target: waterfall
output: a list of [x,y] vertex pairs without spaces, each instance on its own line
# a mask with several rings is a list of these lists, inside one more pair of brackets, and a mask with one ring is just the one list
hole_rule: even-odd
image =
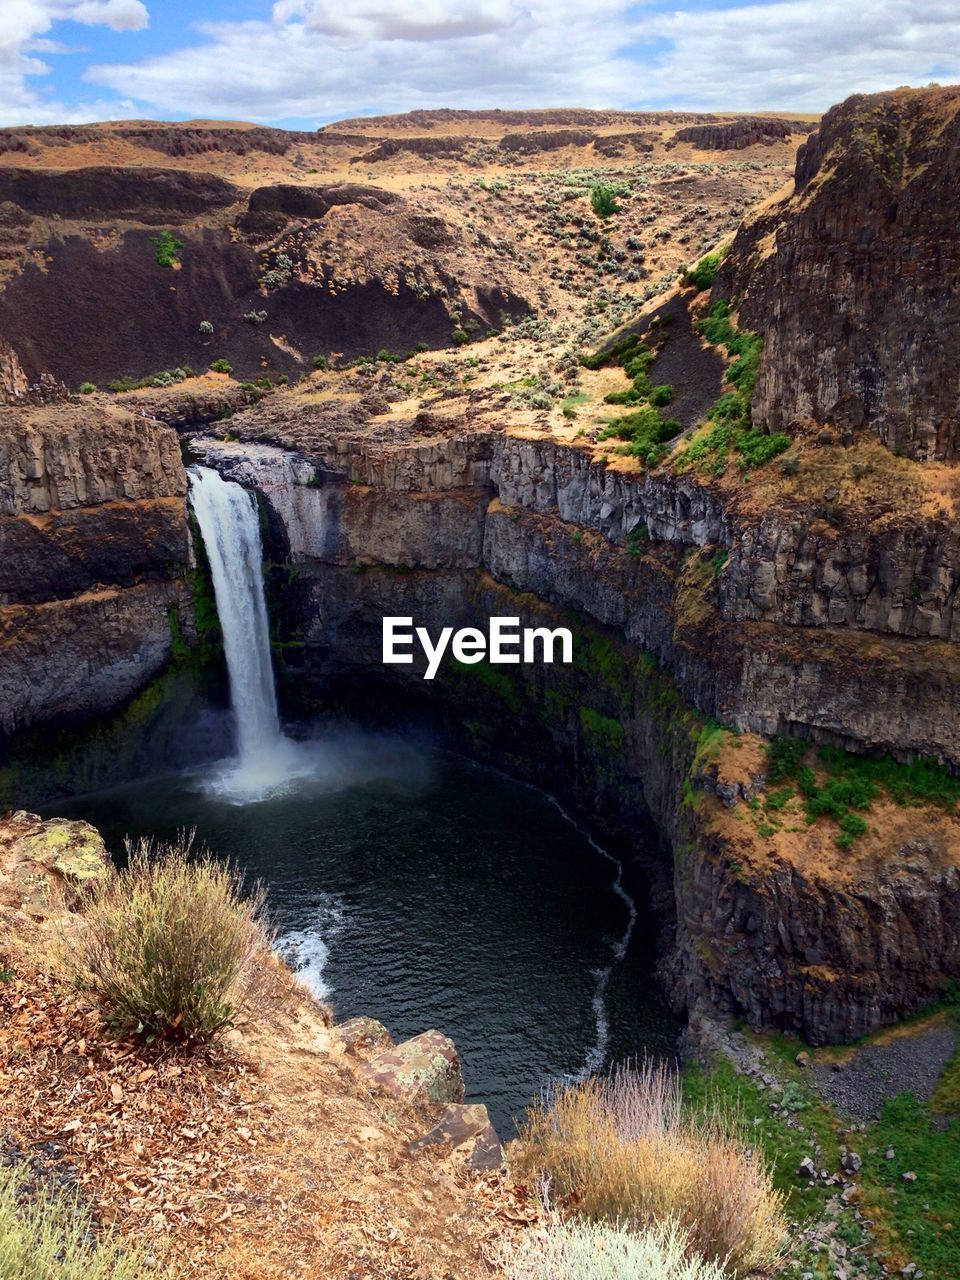
[[237,800],[256,799],[276,790],[277,786],[303,771],[296,765],[297,747],[282,735],[279,723],[270,650],[269,625],[262,576],[262,552],[257,505],[253,495],[238,484],[223,479],[215,469],[195,465],[189,468],[190,499],[209,561],[228,671],[232,706],[236,720],[238,759],[218,780],[216,789]]

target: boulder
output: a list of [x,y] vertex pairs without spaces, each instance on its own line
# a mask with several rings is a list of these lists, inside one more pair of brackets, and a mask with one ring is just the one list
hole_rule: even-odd
[[475,1172],[482,1172],[495,1171],[501,1168],[504,1162],[502,1146],[492,1124],[488,1124],[477,1136],[473,1150],[467,1160],[467,1168]]
[[408,1101],[423,1101],[435,1103],[463,1102],[464,1087],[457,1050],[452,1041],[438,1030],[429,1030],[392,1048],[385,1049],[361,1064],[360,1073],[372,1087]]
[[448,1104],[437,1124],[425,1134],[410,1143],[408,1149],[411,1155],[429,1145],[442,1145],[452,1149],[459,1147],[473,1137],[491,1127],[486,1107],[481,1104],[454,1104]]
[[44,820],[32,813],[18,811],[0,820],[0,883],[6,882],[11,888],[14,901],[29,915],[42,918],[74,906],[83,890],[110,877],[112,865],[103,840],[98,831],[88,823],[79,820],[59,819]]
[[339,1040],[347,1052],[357,1054],[373,1050],[389,1049],[394,1047],[393,1037],[383,1024],[371,1017],[357,1016],[331,1028],[331,1034]]

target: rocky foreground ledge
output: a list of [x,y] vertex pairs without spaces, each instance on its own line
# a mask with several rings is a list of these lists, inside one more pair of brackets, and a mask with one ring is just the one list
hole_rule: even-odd
[[2,1158],[28,1162],[36,1179],[74,1187],[101,1221],[150,1246],[160,1262],[175,1248],[178,1274],[256,1280],[315,1274],[316,1259],[324,1259],[327,1275],[407,1276],[453,1272],[470,1280],[491,1274],[486,1261],[509,1226],[535,1217],[504,1172],[501,1146],[482,1104],[466,1105],[457,1049],[441,1032],[429,1031],[397,1046],[373,1019],[355,1018],[338,1025],[276,959],[269,1010],[237,1025],[220,1045],[190,1052],[111,1039],[99,1022],[53,975],[51,956],[83,924],[79,908],[85,888],[113,872],[102,838],[90,824],[17,812],[0,818],[0,1077],[3,1099]]

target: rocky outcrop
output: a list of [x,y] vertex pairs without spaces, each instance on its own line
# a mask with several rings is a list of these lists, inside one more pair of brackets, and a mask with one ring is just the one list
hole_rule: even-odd
[[953,354],[960,334],[960,302],[954,285],[960,270],[960,237],[953,211],[960,172],[960,88],[932,88],[853,97],[828,112],[817,131],[797,154],[795,193],[749,220],[737,235],[713,289],[717,296],[741,298],[740,325],[764,335],[764,348],[753,404],[753,420],[767,430],[778,430],[801,418],[874,432],[890,450],[921,459],[960,458],[960,372]]
[[[0,169],[0,259],[4,253],[5,210],[29,220],[23,245],[20,226],[10,226],[9,253],[17,265],[0,288],[0,334],[11,338],[28,381],[35,382],[48,370],[75,389],[85,382],[108,386],[124,379],[147,380],[165,371],[204,370],[215,360],[226,359],[240,378],[280,381],[310,370],[317,353],[345,358],[381,351],[409,353],[415,346],[446,347],[460,322],[477,332],[529,313],[531,285],[489,238],[482,243],[427,201],[362,184],[344,183],[310,186],[281,183],[257,188],[248,195],[219,178],[192,171],[134,167],[72,170]],[[154,227],[176,229],[178,246],[172,265],[159,262]],[[54,237],[44,218],[60,218]]]
[[188,124],[145,124],[141,126],[54,126],[7,128],[0,131],[0,153],[42,154],[44,148],[101,143],[110,140],[125,142],[177,158],[212,153],[228,153],[243,156],[256,152],[272,155],[286,155],[293,146],[316,139],[317,134],[264,127],[199,126]]
[[308,187],[289,184],[279,184],[255,189],[249,197],[247,210],[238,220],[238,224],[247,235],[264,236],[274,233],[293,219],[322,220],[332,208],[341,205],[355,205],[381,212],[401,200],[397,194],[378,188],[355,183],[340,183],[326,186]]
[[83,893],[109,877],[112,867],[104,842],[98,831],[87,823],[79,820],[57,819],[44,820],[34,813],[19,810],[0,817],[0,925],[6,956],[11,956],[8,947],[26,946],[31,952],[30,961],[36,961],[35,931],[49,921],[55,923],[78,904]]
[[43,720],[99,716],[121,706],[167,663],[172,653],[171,614],[190,618],[187,585],[191,556],[185,506],[186,481],[176,436],[168,427],[119,411],[67,403],[36,408],[0,409],[0,733],[9,733]]
[[457,159],[476,146],[480,139],[472,137],[427,136],[425,137],[405,137],[386,139],[354,157],[355,162],[374,163],[390,159],[399,154],[406,153],[429,158],[450,159]]
[[15,402],[26,394],[29,384],[14,350],[8,343],[0,339],[0,404]]
[[116,218],[163,226],[183,221],[234,204],[240,197],[240,191],[227,181],[213,175],[166,169],[92,167],[66,171],[8,168],[0,168],[0,202],[8,201],[34,214],[72,219],[93,217]]
[[792,134],[798,127],[787,121],[764,117],[743,117],[723,123],[696,125],[679,129],[674,136],[677,141],[690,143],[696,150],[740,150],[756,144],[768,145],[789,140]]
[[828,849],[795,860],[772,858],[765,867],[739,861],[746,845],[709,835],[690,822],[687,840],[678,843],[678,966],[704,1007],[744,1015],[754,1027],[798,1027],[812,1044],[851,1042],[936,998],[947,979],[960,973],[960,871],[951,833],[946,841],[942,832],[894,838],[884,858],[845,856],[842,867]]
[[512,153],[530,154],[561,149],[568,147],[586,147],[595,141],[596,135],[589,130],[563,129],[530,132],[515,132],[505,135],[498,144],[501,150]]

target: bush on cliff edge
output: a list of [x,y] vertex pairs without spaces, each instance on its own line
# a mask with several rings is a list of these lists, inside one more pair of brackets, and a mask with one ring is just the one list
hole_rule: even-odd
[[722,1118],[694,1119],[685,1114],[678,1080],[663,1068],[648,1065],[637,1071],[623,1069],[610,1078],[559,1087],[551,1104],[533,1107],[522,1129],[517,1166],[522,1177],[546,1182],[559,1203],[591,1221],[619,1224],[640,1233],[672,1221],[683,1232],[689,1256],[717,1263],[725,1273],[735,1277],[772,1268],[778,1257],[785,1231],[782,1196],[773,1189],[770,1174],[760,1155],[749,1154]]
[[99,1007],[108,1026],[117,1033],[141,1035],[150,1040],[208,1041],[232,1024],[240,1010],[257,1002],[270,940],[264,917],[264,894],[259,887],[246,896],[239,874],[204,853],[191,858],[189,837],[156,850],[146,841],[129,848],[128,864],[89,897],[85,907],[85,927],[65,957],[65,964],[77,987]]
[[620,1227],[580,1221],[562,1221],[551,1216],[540,1229],[528,1232],[504,1250],[503,1264],[507,1280],[627,1280],[719,1280],[723,1280],[723,1271],[717,1265],[690,1254],[686,1237],[672,1222],[637,1234]]

